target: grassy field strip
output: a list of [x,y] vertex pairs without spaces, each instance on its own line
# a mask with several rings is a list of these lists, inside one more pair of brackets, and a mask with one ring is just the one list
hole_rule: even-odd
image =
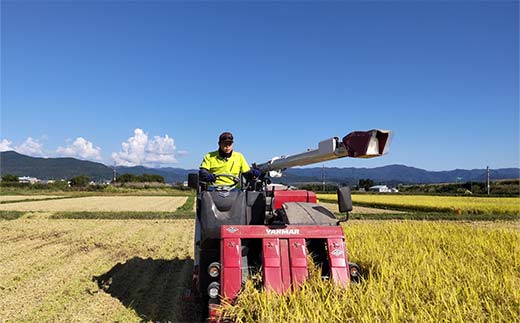
[[12,220],[17,219],[24,215],[24,212],[16,211],[4,211],[0,210],[0,220]]
[[58,197],[46,198],[36,199],[28,198],[20,200],[13,200],[0,202],[0,205],[5,204],[23,203],[25,202],[44,201],[49,201],[56,200],[67,199],[83,197],[84,196],[61,196],[63,197]]
[[[348,213],[353,214],[401,214],[406,212],[401,211],[382,209],[373,208],[358,206],[353,206],[353,210]],[[339,211],[337,203],[331,203],[321,202],[318,204],[322,205],[331,211],[331,212],[339,214]]]
[[102,212],[121,211],[146,212],[150,211],[165,212],[172,212],[184,204],[188,197],[150,196],[142,196],[138,197],[130,196],[93,196],[91,197],[84,197],[63,199],[59,200],[39,201],[26,202],[3,204],[0,205],[0,210],[25,211],[71,212],[80,211],[98,211]]
[[0,204],[5,203],[16,202],[25,201],[42,200],[53,199],[57,199],[66,197],[68,196],[60,195],[0,195]]
[[[500,198],[453,196],[438,196],[387,194],[352,194],[353,203],[360,206],[385,207],[401,210],[437,212],[445,212],[475,214],[511,214],[516,215],[520,214],[520,197],[506,197]],[[318,200],[326,202],[332,202],[337,201],[337,194],[317,194]]]
[[227,308],[227,313],[238,322],[258,321],[263,322],[343,322],[354,321],[377,322],[434,322],[445,321],[474,322],[489,321],[520,322],[520,230],[512,223],[484,225],[465,223],[410,221],[353,221],[344,225],[350,260],[361,265],[364,282],[359,285],[352,285],[344,290],[336,287],[315,277],[302,290],[285,296],[256,291],[249,285],[235,306]]
[[[6,233],[4,241],[0,238],[0,245],[2,250],[15,248],[28,242],[20,237],[29,236],[30,247],[26,251],[27,256],[3,261],[0,271],[0,287],[6,296],[0,299],[0,317],[18,321],[133,321],[137,322],[146,319],[168,318],[173,321],[188,321],[200,314],[200,309],[180,302],[184,289],[190,281],[192,265],[193,220],[151,221],[125,221],[122,227],[121,221],[89,220],[18,220],[0,223],[0,232]],[[107,292],[100,290],[93,277],[107,275]],[[5,268],[4,264],[22,271],[18,272]],[[35,250],[34,241],[39,241],[41,246]]]
[[5,187],[1,188],[0,196],[28,196],[26,197],[37,196],[54,195],[75,197],[82,196],[167,196],[188,196],[194,193],[192,190],[181,190],[174,188],[163,188],[157,189],[149,188],[145,189],[139,188],[133,188],[121,187],[107,186],[103,189],[90,191],[84,190],[76,190],[72,189],[68,190],[56,189],[33,189],[27,188]]

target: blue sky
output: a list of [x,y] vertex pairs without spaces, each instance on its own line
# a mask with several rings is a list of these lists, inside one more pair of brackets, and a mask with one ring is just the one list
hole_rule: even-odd
[[2,150],[13,149],[34,156],[73,156],[107,163],[197,168],[206,152],[216,149],[218,135],[225,130],[235,134],[235,150],[243,152],[249,162],[263,162],[275,156],[297,153],[316,147],[319,141],[334,136],[342,137],[352,130],[389,129],[395,132],[390,154],[371,160],[342,159],[325,163],[332,167],[373,167],[392,164],[402,164],[431,170],[519,167],[519,6],[517,1],[494,1],[276,2],[157,2],[133,1],[39,2],[1,1],[1,101],[0,146]]

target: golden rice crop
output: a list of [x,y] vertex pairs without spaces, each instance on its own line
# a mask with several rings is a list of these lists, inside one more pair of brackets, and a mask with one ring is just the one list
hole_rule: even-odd
[[185,203],[188,197],[169,196],[91,196],[89,197],[83,197],[54,200],[8,203],[0,205],[0,210],[21,211],[71,212],[77,211],[106,212],[128,211],[141,212],[147,211],[154,212],[172,212]]
[[[396,194],[352,194],[352,200],[354,204],[366,206],[383,207],[428,211],[455,212],[474,214],[520,214],[520,197],[502,197],[498,198],[486,197],[447,196],[406,195]],[[333,194],[317,194],[317,198],[325,200],[337,200],[337,195]]]
[[375,322],[501,321],[506,322],[518,322],[520,318],[520,233],[518,227],[494,224],[489,226],[455,223],[407,221],[365,221],[348,223],[345,227],[346,239],[351,261],[358,263],[362,269],[363,281],[358,285],[351,284],[345,289],[338,288],[331,282],[323,281],[315,273],[301,290],[285,295],[278,295],[255,290],[249,282],[235,305],[223,308],[224,315],[240,322],[343,322],[352,321]]

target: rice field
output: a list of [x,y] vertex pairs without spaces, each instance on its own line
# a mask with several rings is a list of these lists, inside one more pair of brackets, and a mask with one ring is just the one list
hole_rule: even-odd
[[[0,210],[6,207],[18,207],[20,211],[1,211],[6,212],[64,212],[80,214],[85,211],[92,215],[112,215],[119,220],[47,218],[22,216],[0,221],[0,321],[55,321],[186,322],[203,321],[203,307],[195,303],[188,303],[183,298],[184,289],[191,285],[194,219],[175,219],[175,211],[166,219],[121,219],[120,212],[140,208],[141,214],[175,210],[183,203],[184,212],[193,212],[193,200],[186,202],[186,197],[158,196],[91,196],[51,200],[0,204]],[[361,265],[362,283],[341,289],[313,274],[303,289],[288,295],[276,295],[253,289],[251,281],[246,285],[237,303],[223,308],[225,315],[239,322],[293,322],[402,321],[425,322],[450,321],[493,321],[520,322],[520,222],[506,221],[490,222],[448,221],[356,220],[343,223],[350,260]],[[337,205],[326,205],[334,210]]]
[[88,197],[80,197],[54,200],[34,201],[0,204],[0,211],[49,212],[78,212],[82,211],[97,212],[114,212],[123,211],[142,212],[146,211],[155,212],[173,212],[187,201],[187,197],[183,196],[90,196]]
[[[502,197],[498,198],[484,197],[448,196],[403,195],[399,194],[352,194],[352,200],[355,205],[398,209],[403,210],[421,211],[442,212],[447,212],[463,214],[503,214],[520,215],[520,197]],[[337,201],[337,194],[317,194],[318,199],[325,201]]]
[[[273,295],[246,287],[237,304],[226,309],[226,314],[240,322],[287,322],[406,321],[426,322],[449,321],[520,321],[520,229],[517,223],[505,222],[454,223],[421,221],[350,221],[344,227],[350,259],[361,266],[364,282],[343,290],[315,278],[300,291],[290,295]],[[194,220],[124,220],[84,220],[18,219],[0,222],[0,319],[10,321],[113,321],[132,322],[151,321],[191,322],[203,320],[201,306],[183,301],[184,288],[190,286],[193,261],[192,245]]]

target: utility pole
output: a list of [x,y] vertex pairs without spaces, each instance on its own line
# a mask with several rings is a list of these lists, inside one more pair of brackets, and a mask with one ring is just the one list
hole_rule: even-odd
[[117,177],[115,176],[117,175],[116,172],[116,166],[114,163],[113,170],[113,182],[116,182]]
[[487,169],[487,195],[490,195],[490,170],[488,165],[486,171]]

